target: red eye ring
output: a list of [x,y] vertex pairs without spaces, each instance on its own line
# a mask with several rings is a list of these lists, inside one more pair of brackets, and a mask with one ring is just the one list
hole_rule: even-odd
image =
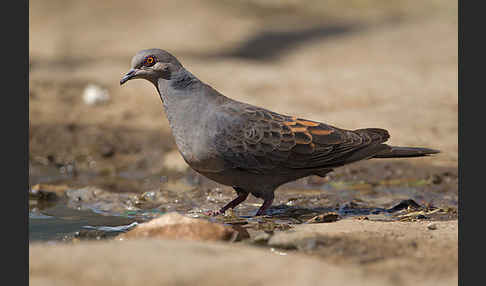
[[149,56],[145,58],[144,61],[143,65],[149,67],[154,65],[156,61],[154,56]]

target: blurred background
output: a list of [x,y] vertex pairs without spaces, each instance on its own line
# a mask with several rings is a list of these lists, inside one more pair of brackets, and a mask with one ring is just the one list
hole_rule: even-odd
[[[457,1],[441,0],[407,1],[367,0],[356,1],[308,0],[242,0],[176,1],[144,0],[138,1],[112,0],[100,1],[32,0],[30,4],[30,99],[29,103],[31,183],[54,181],[69,173],[85,174],[89,183],[101,176],[134,177],[157,173],[183,172],[187,169],[177,153],[160,100],[153,86],[143,81],[132,81],[120,88],[119,79],[129,68],[131,57],[139,50],[149,48],[164,48],[177,57],[189,71],[227,96],[279,112],[319,121],[349,129],[376,127],[388,129],[391,134],[390,144],[431,147],[444,151],[433,159],[415,159],[411,164],[423,164],[457,167],[458,118],[457,107],[458,84]],[[104,185],[114,190],[137,190],[128,183],[115,180]]]

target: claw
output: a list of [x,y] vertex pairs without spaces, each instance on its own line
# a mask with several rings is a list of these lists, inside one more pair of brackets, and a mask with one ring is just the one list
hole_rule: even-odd
[[267,209],[271,206],[274,198],[273,195],[264,199],[264,202],[258,211],[257,210],[256,216],[261,216],[265,214]]
[[217,216],[223,214],[221,211],[222,210],[211,210],[203,212],[204,215],[209,216]]

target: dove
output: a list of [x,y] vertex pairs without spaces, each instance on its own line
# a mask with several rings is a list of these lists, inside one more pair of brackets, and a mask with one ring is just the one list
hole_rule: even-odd
[[263,203],[256,213],[257,216],[264,215],[273,202],[276,189],[283,184],[308,176],[315,175],[323,177],[336,168],[359,161],[376,158],[420,157],[438,153],[441,151],[427,148],[391,146],[384,143],[391,137],[387,130],[379,128],[367,128],[352,130],[343,129],[320,122],[289,115],[280,114],[267,109],[242,102],[227,97],[199,79],[185,68],[175,56],[162,49],[146,49],[138,52],[131,60],[131,69],[120,79],[120,86],[133,79],[145,79],[154,85],[161,99],[177,147],[181,155],[191,168],[202,175],[221,184],[230,186],[236,191],[237,197],[220,209],[206,212],[210,215],[219,215],[243,202],[251,194],[258,198],[263,199]]

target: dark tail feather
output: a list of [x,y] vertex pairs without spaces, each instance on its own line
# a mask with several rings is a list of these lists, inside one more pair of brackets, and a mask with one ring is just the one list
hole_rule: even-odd
[[415,147],[407,147],[389,146],[390,148],[383,151],[373,156],[373,158],[390,158],[411,157],[419,157],[440,153],[440,152],[441,151],[432,149]]

